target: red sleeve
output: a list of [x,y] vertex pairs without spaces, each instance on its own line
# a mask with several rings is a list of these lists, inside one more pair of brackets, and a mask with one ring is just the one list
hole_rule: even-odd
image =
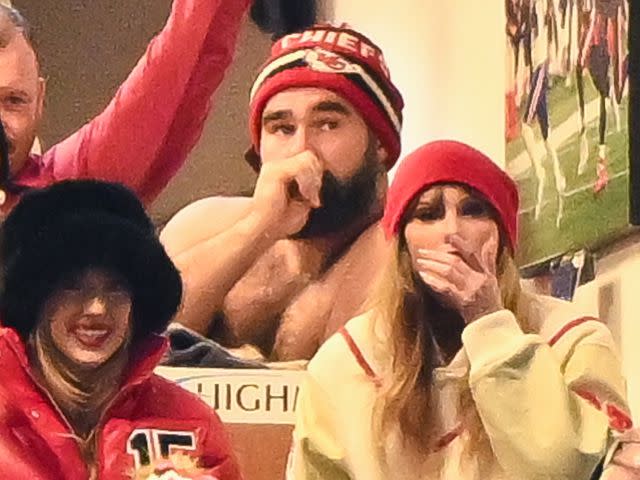
[[228,435],[224,426],[216,413],[212,410],[209,424],[209,428],[204,442],[203,451],[200,459],[202,467],[210,469],[206,472],[212,475],[219,480],[243,480],[242,476],[234,454],[233,454]]
[[220,84],[233,56],[237,36],[243,15],[251,0],[174,0],[171,14],[162,32],[150,42],[146,52],[105,110],[74,134],[45,153],[42,160],[45,168],[57,180],[88,177],[121,182],[134,189],[146,203],[153,201],[181,166],[200,135],[210,107],[210,97]]

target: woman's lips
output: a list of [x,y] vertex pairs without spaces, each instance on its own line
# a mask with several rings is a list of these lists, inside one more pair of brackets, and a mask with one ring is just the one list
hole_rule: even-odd
[[85,346],[91,348],[98,348],[104,344],[111,334],[112,330],[107,326],[101,325],[80,324],[71,329],[71,332],[78,341]]

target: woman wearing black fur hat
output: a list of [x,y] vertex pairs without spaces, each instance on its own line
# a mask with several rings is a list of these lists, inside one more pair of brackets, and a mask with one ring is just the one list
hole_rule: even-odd
[[199,460],[201,471],[221,480],[241,478],[221,423],[215,412],[193,395],[152,373],[166,348],[166,340],[159,335],[178,309],[182,290],[180,276],[155,236],[154,228],[137,197],[120,185],[91,181],[69,181],[26,195],[5,221],[0,236],[1,275],[0,292],[0,313],[4,327],[0,331],[0,477],[40,479],[131,479],[136,470],[178,449]]

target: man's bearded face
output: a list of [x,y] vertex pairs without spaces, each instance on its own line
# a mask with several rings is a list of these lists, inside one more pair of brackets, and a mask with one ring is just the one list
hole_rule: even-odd
[[371,140],[365,154],[364,160],[361,167],[347,180],[339,180],[335,175],[328,171],[324,172],[320,191],[321,207],[311,210],[306,225],[293,237],[298,239],[315,238],[337,233],[369,215],[377,203],[377,188],[378,180],[384,171],[376,155],[375,142]]

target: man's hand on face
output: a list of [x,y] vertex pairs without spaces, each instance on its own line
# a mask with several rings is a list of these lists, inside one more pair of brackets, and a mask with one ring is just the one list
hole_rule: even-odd
[[308,150],[289,158],[269,162],[262,165],[255,189],[253,199],[252,214],[264,227],[269,236],[275,240],[285,238],[294,234],[301,230],[306,223],[311,209],[321,207],[320,190],[322,185],[323,169],[319,160],[315,154]]

